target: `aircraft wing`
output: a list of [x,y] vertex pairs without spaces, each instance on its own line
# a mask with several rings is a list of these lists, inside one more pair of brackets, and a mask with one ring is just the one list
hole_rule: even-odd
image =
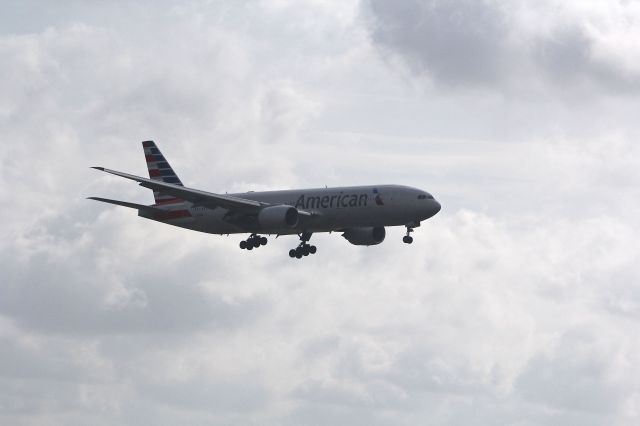
[[[92,168],[139,182],[139,185],[157,191],[191,202],[194,204],[212,209],[217,207],[221,207],[226,209],[243,213],[256,213],[262,208],[272,204],[226,195],[212,193],[200,190],[193,189],[156,180],[149,179],[101,167],[92,167]],[[298,209],[299,213],[304,216],[313,216],[314,214]]]

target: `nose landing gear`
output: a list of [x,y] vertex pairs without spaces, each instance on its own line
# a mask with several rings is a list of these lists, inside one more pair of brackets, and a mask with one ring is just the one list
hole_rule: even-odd
[[301,241],[297,248],[289,250],[289,257],[294,258],[300,259],[304,256],[308,256],[310,254],[316,254],[317,250],[316,246],[307,244],[311,237],[312,233],[303,233],[299,236]]
[[268,241],[266,237],[260,236],[254,233],[250,235],[248,239],[241,241],[239,245],[241,249],[252,250],[253,248],[257,248],[263,245],[266,245]]
[[413,240],[413,237],[409,233],[414,232],[414,228],[420,226],[420,222],[413,222],[406,225],[407,230],[406,234],[403,238],[403,242],[407,244],[412,244]]

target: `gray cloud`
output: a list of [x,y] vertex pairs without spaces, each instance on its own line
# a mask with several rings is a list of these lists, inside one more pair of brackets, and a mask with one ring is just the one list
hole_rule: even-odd
[[[166,269],[164,256],[156,259],[139,257],[130,253],[128,265],[122,264],[120,243],[126,236],[110,234],[108,229],[95,227],[91,236],[84,230],[80,236],[58,235],[57,222],[52,222],[52,231],[46,228],[21,237],[36,247],[5,247],[0,257],[4,285],[1,290],[0,309],[24,326],[46,332],[78,333],[175,332],[194,331],[204,327],[230,327],[254,319],[267,305],[259,300],[239,300],[232,303],[226,302],[218,295],[207,292],[198,284],[213,272],[224,270],[224,265],[204,258],[197,260],[198,255],[186,257],[171,255],[172,269]],[[185,275],[184,271],[197,266],[198,273]],[[139,241],[152,250],[151,241],[147,238]],[[135,228],[128,231],[135,235]]]
[[[5,9],[0,19],[0,202],[0,365],[0,422],[10,424],[418,424],[637,424],[640,372],[636,367],[640,292],[638,285],[638,137],[635,51],[632,26],[611,26],[621,18],[635,23],[636,10],[617,1],[581,8],[578,2],[553,2],[367,2],[370,15],[363,16],[360,2],[195,2],[59,3],[55,7],[26,2]],[[248,253],[237,250],[238,238],[198,234],[142,220],[133,212],[84,200],[91,194],[149,203],[150,192],[86,168],[98,164],[142,174],[145,167],[138,141],[154,137],[186,183],[214,191],[391,182],[425,187],[444,203],[444,211],[419,229],[413,247],[402,245],[400,229],[390,229],[385,244],[361,250],[332,235],[313,235],[320,253],[294,264],[285,254],[295,242],[290,238],[273,239],[266,248]],[[396,72],[398,59],[412,70],[408,77]],[[521,80],[535,85],[528,94],[518,90]],[[569,87],[557,97],[552,87]]]
[[391,4],[387,2],[371,2],[371,9],[375,18],[373,38],[376,43],[398,52],[410,62],[410,66],[418,72],[432,73],[435,78],[449,84],[495,84],[502,78],[504,73],[502,63],[506,59],[508,27],[500,10],[485,2],[454,1],[440,2],[409,1],[398,4]]
[[[603,44],[610,43],[613,37],[633,37],[635,30],[622,30],[612,20],[627,19],[638,21],[636,11],[624,2],[611,1],[617,6],[609,9],[619,13],[608,22],[606,14],[598,14],[599,10],[575,7],[571,2],[562,4],[552,1],[537,2],[465,1],[416,0],[394,3],[374,0],[367,2],[370,19],[372,39],[384,52],[401,58],[415,74],[428,77],[436,83],[452,87],[497,89],[502,92],[531,93],[538,95],[550,90],[574,97],[579,93],[583,96],[594,89],[622,94],[639,89],[640,75],[637,69],[630,71],[615,55],[636,55],[634,50],[616,52],[607,59],[597,53]],[[612,50],[621,46],[606,46]]]
[[231,381],[213,381],[209,379],[199,379],[180,382],[168,382],[156,384],[150,384],[138,390],[143,394],[158,402],[191,409],[206,411],[216,414],[222,412],[233,412],[245,415],[265,408],[269,398],[267,389],[250,377],[241,377]]

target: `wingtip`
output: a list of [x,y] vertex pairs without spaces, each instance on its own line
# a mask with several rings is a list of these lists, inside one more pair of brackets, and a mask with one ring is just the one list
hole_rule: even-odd
[[97,166],[94,166],[90,167],[90,168],[102,171],[106,170],[105,169],[104,167]]

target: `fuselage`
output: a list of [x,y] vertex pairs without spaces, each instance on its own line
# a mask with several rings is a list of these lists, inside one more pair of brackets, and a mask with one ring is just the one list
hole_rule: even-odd
[[416,224],[435,215],[442,207],[429,193],[419,189],[400,185],[377,185],[375,186],[360,186],[238,193],[229,195],[239,198],[273,204],[288,205],[311,215],[301,215],[296,226],[291,228],[265,228],[258,222],[235,222],[227,209],[219,208],[212,209],[185,202],[167,207],[167,216],[153,217],[142,212],[138,214],[150,219],[202,232],[217,234],[228,234],[254,232],[266,234],[291,234],[339,231],[349,228],[358,227],[403,226],[410,224]]

